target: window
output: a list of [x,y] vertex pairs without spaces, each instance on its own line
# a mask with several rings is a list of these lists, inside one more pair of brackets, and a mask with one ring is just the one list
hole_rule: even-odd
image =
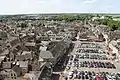
[[16,79],[16,77],[13,78]]
[[15,77],[16,77],[15,73],[14,76]]
[[11,74],[11,78],[13,76],[12,72]]

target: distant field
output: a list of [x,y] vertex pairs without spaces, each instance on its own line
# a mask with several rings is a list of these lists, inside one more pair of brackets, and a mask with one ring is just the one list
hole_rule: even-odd
[[120,14],[103,14],[104,16],[108,15],[106,16],[111,16],[116,17],[120,16]]
[[120,21],[120,18],[113,18],[115,19],[113,20]]
[[115,17],[120,16],[120,14],[103,14],[101,14],[106,16],[107,15],[107,16],[111,16]]

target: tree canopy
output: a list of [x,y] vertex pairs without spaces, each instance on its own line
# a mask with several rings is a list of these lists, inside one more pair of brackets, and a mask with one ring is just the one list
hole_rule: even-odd
[[110,29],[112,31],[120,29],[120,21],[116,21],[111,19],[100,19],[96,20],[98,21],[102,24],[107,25]]
[[17,23],[17,27],[25,28],[28,27],[27,23],[23,22],[19,23]]
[[90,14],[78,14],[74,15],[70,14],[66,14],[62,15],[58,15],[52,18],[53,20],[62,21],[62,20],[69,21],[82,20],[89,19],[94,15]]

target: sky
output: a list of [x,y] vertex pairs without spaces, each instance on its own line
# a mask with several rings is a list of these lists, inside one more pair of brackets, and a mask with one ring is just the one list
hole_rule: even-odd
[[120,13],[120,0],[0,0],[0,15],[15,14],[31,14],[38,13],[36,14],[41,13]]

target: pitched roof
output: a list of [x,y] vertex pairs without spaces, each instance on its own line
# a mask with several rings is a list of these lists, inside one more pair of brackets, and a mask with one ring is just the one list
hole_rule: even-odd
[[51,50],[58,42],[50,42],[48,46],[47,44],[47,50]]
[[16,60],[22,61],[25,60],[25,56],[23,55],[16,55]]
[[9,55],[10,57],[10,59],[14,59],[15,57],[14,53],[11,52]]
[[115,38],[120,39],[120,32],[113,32],[111,31],[108,36],[111,38],[109,39],[114,39]]
[[47,46],[50,42],[51,41],[41,41],[41,44]]
[[42,72],[40,71],[29,71],[31,72],[26,74],[25,73],[24,78],[32,80],[38,80],[38,79],[40,75],[38,75]]
[[32,68],[32,71],[38,71],[43,67],[46,62],[41,62],[35,61],[31,64]]
[[48,50],[47,49],[47,47],[45,45],[44,47],[40,46],[39,50],[44,51]]
[[40,57],[45,58],[54,58],[51,52],[49,51],[41,51],[40,53]]
[[0,56],[0,62],[4,60],[6,56]]
[[28,61],[20,61],[18,62],[21,68],[27,68],[28,66]]
[[22,55],[31,54],[31,52],[29,51],[24,51],[23,50]]
[[12,67],[12,62],[3,62],[2,67],[2,68],[7,69],[11,69]]
[[29,51],[29,49],[23,45],[21,45],[23,46],[19,45],[15,48],[18,50],[27,51]]
[[7,49],[3,51],[0,55],[4,55],[3,56],[7,54],[9,54],[9,50]]
[[7,33],[2,31],[1,29],[0,31],[0,38],[5,38],[6,40],[7,36]]
[[25,46],[35,46],[35,43],[33,42],[27,42],[26,41]]
[[5,70],[0,71],[0,75],[9,75],[9,74],[11,70],[12,69],[3,69]]
[[105,25],[99,25],[98,27],[101,32],[105,32],[103,33],[109,32],[109,28]]
[[12,38],[7,41],[9,41],[11,46],[14,46],[20,41],[16,38],[18,37],[12,37]]
[[21,68],[16,65],[11,69],[15,72],[16,72],[17,76],[19,77],[21,74]]
[[40,56],[39,55],[39,60],[37,61],[44,61],[42,57]]
[[68,47],[70,46],[68,45],[72,42],[68,39],[66,38],[56,44],[51,50],[50,50],[54,58],[55,56],[57,58],[59,56],[64,54],[64,50]]
[[49,34],[53,34],[54,33],[50,30],[45,33]]
[[27,60],[28,59],[32,59],[33,57],[31,53],[27,54],[25,54],[25,59]]

